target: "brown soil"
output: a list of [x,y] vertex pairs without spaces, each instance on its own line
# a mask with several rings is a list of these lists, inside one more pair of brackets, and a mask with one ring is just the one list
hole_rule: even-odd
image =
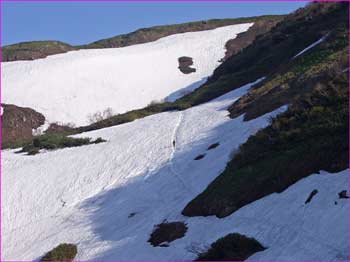
[[45,121],[45,117],[40,113],[30,108],[19,107],[14,105],[8,104],[2,104],[3,109],[4,109],[2,117],[2,134],[3,144],[9,143],[13,143],[18,141],[26,139],[30,139],[33,137],[32,133],[32,129],[38,128],[39,126],[43,125]]

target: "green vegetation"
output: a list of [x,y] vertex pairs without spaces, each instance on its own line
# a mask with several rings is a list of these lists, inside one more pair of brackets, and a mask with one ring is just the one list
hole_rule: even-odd
[[39,58],[43,58],[49,55],[63,53],[69,51],[76,49],[75,48],[65,43],[58,41],[34,41],[30,42],[24,42],[16,44],[6,46],[2,47],[2,61],[30,60]]
[[232,234],[229,234],[224,237],[219,239],[211,245],[207,252],[200,254],[196,260],[199,261],[243,261],[255,253],[266,249],[255,239],[246,237],[246,236],[235,233]]
[[26,152],[30,155],[34,155],[38,153],[40,149],[54,150],[69,147],[76,147],[84,145],[101,143],[106,141],[101,138],[98,138],[92,142],[90,138],[79,138],[69,137],[63,134],[46,134],[44,135],[38,136],[29,141],[22,141],[22,145],[18,144],[16,145],[23,148],[17,153],[22,153]]
[[252,136],[241,146],[239,151],[228,164],[224,172],[203,192],[188,204],[183,211],[184,215],[192,216],[203,215],[215,215],[219,217],[227,216],[241,207],[274,192],[281,192],[302,178],[322,170],[333,172],[344,170],[349,166],[348,159],[349,130],[348,123],[349,116],[348,101],[348,73],[341,73],[334,75],[330,73],[314,84],[313,90],[301,97],[292,104],[286,112],[271,120],[271,125],[261,130],[257,134]]
[[268,16],[247,17],[228,19],[214,19],[203,21],[192,22],[179,24],[170,25],[156,26],[148,28],[143,28],[130,33],[110,38],[97,41],[90,44],[77,47],[78,48],[100,48],[121,47],[153,41],[160,39],[160,38],[174,34],[189,32],[208,30],[213,29],[219,27],[237,24],[242,23],[246,23],[253,22],[265,19],[277,19],[283,16],[266,15]]
[[77,246],[74,244],[69,244],[63,243],[65,244],[61,244],[56,247],[43,256],[40,261],[73,261],[73,260],[77,254]]
[[148,28],[143,28],[127,34],[117,36],[110,38],[97,41],[86,45],[74,46],[58,41],[36,41],[19,43],[2,47],[2,61],[31,60],[40,58],[44,58],[49,55],[62,53],[73,50],[84,49],[103,48],[122,47],[154,41],[166,36],[179,33],[191,32],[214,29],[218,27],[248,22],[260,21],[266,19],[280,19],[284,16],[260,16],[258,17],[249,17],[229,19],[214,19],[203,21],[185,23],[181,24],[157,26]]
[[329,33],[326,39],[320,44],[301,56],[291,60],[278,69],[275,73],[271,74],[267,79],[250,90],[247,95],[243,96],[232,105],[229,109],[231,118],[233,118],[245,113],[244,120],[250,120],[272,111],[285,104],[290,103],[301,95],[310,91],[310,87],[323,75],[331,71],[340,70],[347,67],[348,48],[347,41],[347,29],[340,26]]

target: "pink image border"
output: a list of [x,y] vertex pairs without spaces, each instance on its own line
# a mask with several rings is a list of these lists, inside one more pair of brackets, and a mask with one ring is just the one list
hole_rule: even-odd
[[[34,3],[53,2],[80,2],[84,3],[92,2],[96,3],[117,2],[151,3],[170,2],[183,2],[181,3],[190,2],[194,3],[209,2],[217,3],[230,2],[310,2],[312,1],[294,0],[244,0],[246,1],[238,0],[221,0],[217,1],[211,0],[190,0],[192,1],[184,0],[151,0],[153,1],[145,0],[129,0],[125,1],[117,0],[104,0],[100,1],[94,0],[76,0],[72,1],[68,0],[6,0],[0,0],[0,45],[2,42],[2,24],[3,26],[2,16],[3,12],[2,3],[7,2],[7,3],[12,2]],[[2,260],[2,246],[3,248],[2,233],[2,189],[3,186],[2,181],[2,137],[2,117],[0,117],[0,215],[0,261],[13,262],[21,262],[34,261],[32,260]],[[90,262],[94,261],[99,262],[124,261],[171,261],[178,262],[193,261],[191,260],[122,260],[115,259],[111,260],[73,260],[76,262]],[[246,261],[257,262],[286,262],[291,261],[320,262],[324,262],[328,260],[248,260]],[[326,0],[316,1],[317,2],[350,2],[350,0],[346,1],[332,0],[324,1]],[[0,100],[2,103],[2,79],[0,79]],[[350,253],[350,235],[348,231],[348,241],[349,255]],[[2,50],[0,47],[0,62],[2,61]],[[0,75],[2,75],[2,64],[0,63],[0,71]],[[350,189],[350,178],[348,178],[348,189]],[[350,68],[350,58],[348,55],[348,64]],[[350,17],[347,23],[350,29]],[[350,261],[350,257],[349,260],[332,260],[335,261]],[[348,222],[349,224],[350,212],[350,208],[349,211]],[[349,43],[350,41],[350,35],[348,35]],[[350,69],[348,69],[348,74],[350,74]],[[349,163],[350,161],[350,154],[349,156]],[[350,126],[350,120],[349,122],[349,128]],[[350,102],[349,107],[350,109]]]

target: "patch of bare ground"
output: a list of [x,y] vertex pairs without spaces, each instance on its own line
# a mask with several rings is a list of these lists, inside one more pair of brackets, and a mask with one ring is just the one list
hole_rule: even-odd
[[187,232],[187,225],[183,222],[166,222],[156,225],[148,241],[151,245],[156,246],[160,246],[165,247],[169,245],[167,244],[177,239],[184,237],[186,232]]

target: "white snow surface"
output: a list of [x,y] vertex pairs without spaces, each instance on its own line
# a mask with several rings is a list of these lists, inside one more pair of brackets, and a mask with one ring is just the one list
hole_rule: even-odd
[[[49,122],[72,123],[79,126],[89,124],[89,116],[111,107],[114,113],[122,113],[147,106],[151,102],[166,99],[172,101],[199,87],[220,63],[219,60],[225,56],[225,44],[228,40],[236,37],[238,33],[248,30],[254,23],[247,23],[222,27],[212,30],[171,35],[153,42],[120,48],[81,50],[50,56],[46,58],[32,61],[19,61],[2,63],[2,86],[4,87],[2,95],[3,103],[29,107],[43,114]],[[188,56],[193,58],[195,73],[183,74],[178,68],[178,59],[182,56]]]
[[[102,137],[108,142],[41,153],[34,156],[14,154],[14,150],[4,150],[2,157],[3,172],[2,191],[2,260],[30,260],[37,259],[60,243],[75,243],[79,246],[77,260],[156,259],[160,260],[183,259],[195,259],[194,250],[203,249],[222,236],[236,232],[255,238],[268,248],[264,251],[254,254],[251,259],[294,259],[344,259],[348,254],[348,199],[338,199],[338,192],[347,188],[349,170],[333,174],[322,172],[301,180],[280,194],[273,194],[246,206],[226,218],[206,217],[187,218],[180,214],[186,204],[206,188],[209,183],[223,171],[231,153],[252,134],[269,123],[268,119],[287,108],[282,108],[253,120],[244,122],[242,116],[232,119],[228,117],[227,107],[251,88],[249,84],[212,101],[180,112],[168,112],[155,115],[126,124],[85,133],[80,135],[94,138]],[[164,221],[184,221],[188,227],[187,235],[170,243],[168,247],[153,247],[147,242],[155,225]],[[318,193],[308,205],[303,204],[313,189],[318,189]],[[217,141],[221,144],[215,149],[207,151],[207,146]],[[207,154],[202,160],[194,161],[196,155]],[[130,213],[136,214],[129,218]]]
[[301,55],[309,50],[315,46],[319,44],[325,40],[327,38],[328,34],[322,37],[318,40],[307,47],[294,56],[293,59]]

